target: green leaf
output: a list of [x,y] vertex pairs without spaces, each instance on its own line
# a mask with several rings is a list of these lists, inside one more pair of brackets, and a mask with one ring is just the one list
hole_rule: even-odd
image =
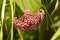
[[22,0],[15,0],[15,1],[19,7],[20,7],[23,12],[24,10],[24,8]]
[[[33,12],[35,12],[35,11],[40,9],[41,7],[41,0],[36,1],[34,0],[15,0],[15,1],[22,11],[24,11],[24,9],[29,9]],[[38,3],[39,3],[39,4],[38,5]]]
[[52,11],[51,15],[55,12],[58,7],[59,0],[57,0],[55,6],[54,10]]
[[1,14],[1,20],[2,24],[1,22],[2,27],[1,25],[1,29],[0,36],[1,34],[0,39],[1,40],[3,40],[3,23],[5,12],[5,5],[6,7],[5,3],[6,5],[6,0],[3,1],[3,2]]
[[50,40],[55,40],[60,34],[60,28],[58,28],[58,29],[55,34],[54,34]]

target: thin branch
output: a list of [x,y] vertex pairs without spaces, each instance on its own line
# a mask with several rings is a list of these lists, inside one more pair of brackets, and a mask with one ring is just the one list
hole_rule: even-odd
[[13,4],[12,0],[10,0],[11,10],[11,14],[12,20],[11,31],[11,40],[13,40],[13,21],[14,13],[13,8]]

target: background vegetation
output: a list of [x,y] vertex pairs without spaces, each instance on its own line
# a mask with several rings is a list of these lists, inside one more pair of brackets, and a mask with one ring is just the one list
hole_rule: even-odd
[[[60,0],[0,0],[0,40],[60,40]],[[14,17],[18,17],[18,18],[22,16],[24,13],[23,12],[25,8],[26,10],[26,8],[30,9],[33,13],[42,8],[44,9],[45,13],[44,19],[43,22],[39,25],[40,26],[32,30],[24,31],[21,30],[15,27],[17,26],[13,25],[13,19]]]

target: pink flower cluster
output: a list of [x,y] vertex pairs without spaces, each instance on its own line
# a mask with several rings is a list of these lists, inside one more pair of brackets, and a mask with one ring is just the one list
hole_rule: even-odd
[[31,11],[27,9],[24,11],[24,16],[23,14],[21,21],[19,18],[18,20],[16,16],[13,21],[15,25],[19,28],[23,30],[29,30],[34,28],[38,26],[42,21],[44,17],[44,10],[42,8],[41,10],[36,12],[34,16]]

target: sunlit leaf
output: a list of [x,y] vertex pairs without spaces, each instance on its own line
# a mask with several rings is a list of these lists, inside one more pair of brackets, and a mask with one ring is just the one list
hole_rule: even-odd
[[[29,9],[33,12],[35,12],[35,11],[40,9],[41,7],[41,0],[38,0],[37,2],[34,0],[15,0],[15,1],[22,11],[24,11],[24,9]],[[39,3],[40,4],[37,3],[38,1]]]
[[60,34],[60,28],[58,28],[58,29],[54,35],[52,36],[51,40],[55,40]]

